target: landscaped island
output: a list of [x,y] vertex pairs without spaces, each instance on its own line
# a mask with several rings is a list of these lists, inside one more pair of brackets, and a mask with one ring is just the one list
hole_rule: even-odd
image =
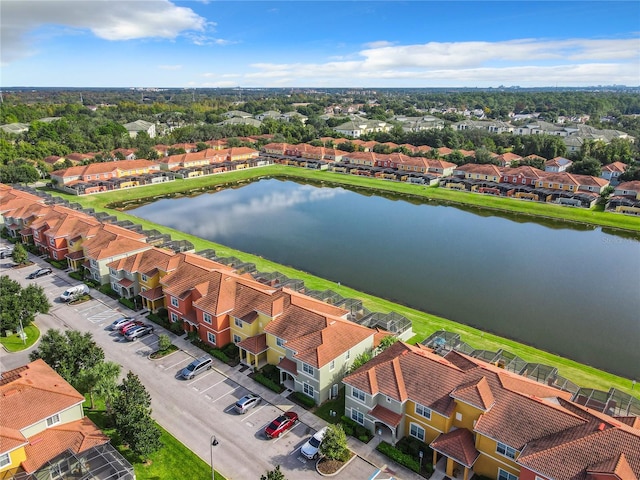
[[[84,197],[68,196],[70,200],[98,210],[106,210],[114,203],[131,202],[138,206],[136,199],[151,199],[168,194],[185,193],[189,195],[212,188],[218,188],[267,176],[280,176],[307,181],[340,184],[353,188],[363,188],[413,197],[436,198],[443,193],[449,196],[445,200],[554,218],[565,218],[583,223],[602,225],[629,230],[640,231],[640,220],[620,215],[502,199],[392,182],[279,166],[248,170],[142,188]],[[437,330],[443,329],[460,333],[466,342],[477,348],[496,350],[502,348],[531,361],[557,366],[563,376],[582,386],[605,390],[613,387],[633,394],[630,381],[563,358],[444,319],[370,296],[296,270],[276,264],[255,256],[240,252],[164,227],[159,226],[120,211],[119,217],[129,219],[146,227],[169,233],[175,239],[185,239],[192,243],[197,251],[213,247],[220,256],[233,256],[255,263],[260,271],[277,270],[291,277],[303,280],[308,288],[321,289],[331,288],[346,297],[362,298],[367,307],[375,311],[395,311],[412,320],[415,334],[413,341],[422,340]]]

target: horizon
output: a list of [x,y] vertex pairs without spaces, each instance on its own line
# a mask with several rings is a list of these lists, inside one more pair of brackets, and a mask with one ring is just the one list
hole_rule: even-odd
[[2,88],[192,88],[396,89],[581,88],[640,84],[640,2],[616,1],[517,2],[513,1],[269,1],[149,0],[145,1],[3,0],[0,4],[2,27]]

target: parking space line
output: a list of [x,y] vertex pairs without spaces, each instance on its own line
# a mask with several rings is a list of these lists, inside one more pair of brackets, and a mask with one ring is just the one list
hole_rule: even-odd
[[222,383],[228,379],[226,377],[221,380],[210,386],[203,390],[201,391],[204,392],[205,392],[210,389]]
[[260,410],[267,406],[267,404],[263,405],[262,405],[257,408],[255,408],[253,412],[247,415],[244,415],[243,418],[245,420],[247,419],[256,413]]
[[[205,378],[211,374],[214,373],[212,370],[209,370],[208,372],[203,375],[201,375],[192,380],[188,385],[190,386],[199,381]],[[196,387],[192,387],[195,388],[197,391],[197,388]]]
[[98,308],[103,308],[103,305],[98,304],[96,305],[90,305],[89,307],[82,309],[75,309],[78,313],[82,313]]
[[240,388],[242,387],[237,387],[224,394],[213,400],[213,402],[217,402],[216,401],[221,399],[226,396],[234,392]]
[[233,409],[235,408],[235,404],[230,405],[232,406],[227,407],[224,411],[224,413],[228,413],[229,412]]
[[165,369],[169,369],[174,367],[180,364],[190,360],[190,358],[187,358],[167,367],[165,367]]

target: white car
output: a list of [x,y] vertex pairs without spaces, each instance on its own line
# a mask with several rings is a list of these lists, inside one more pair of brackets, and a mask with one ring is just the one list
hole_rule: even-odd
[[82,295],[87,294],[90,292],[88,285],[80,284],[69,288],[63,292],[60,297],[59,297],[61,301],[66,302],[76,299]]
[[116,331],[126,323],[132,320],[134,318],[132,317],[124,316],[126,317],[121,317],[116,320],[110,325],[109,329],[113,331]]
[[301,452],[303,456],[309,459],[316,459],[319,455],[319,449],[327,430],[327,426],[316,432],[301,448]]

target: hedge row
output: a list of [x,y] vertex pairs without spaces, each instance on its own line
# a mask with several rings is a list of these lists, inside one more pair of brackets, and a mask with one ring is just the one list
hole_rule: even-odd
[[381,441],[376,448],[379,451],[397,463],[406,467],[419,474],[421,469],[419,461],[407,454],[403,453],[385,441]]
[[264,375],[260,373],[255,373],[252,377],[255,381],[259,383],[273,391],[277,393],[281,393],[284,389],[281,385],[274,382],[270,379]]
[[308,408],[312,408],[316,405],[315,400],[307,395],[301,392],[294,392],[293,394],[297,401]]

